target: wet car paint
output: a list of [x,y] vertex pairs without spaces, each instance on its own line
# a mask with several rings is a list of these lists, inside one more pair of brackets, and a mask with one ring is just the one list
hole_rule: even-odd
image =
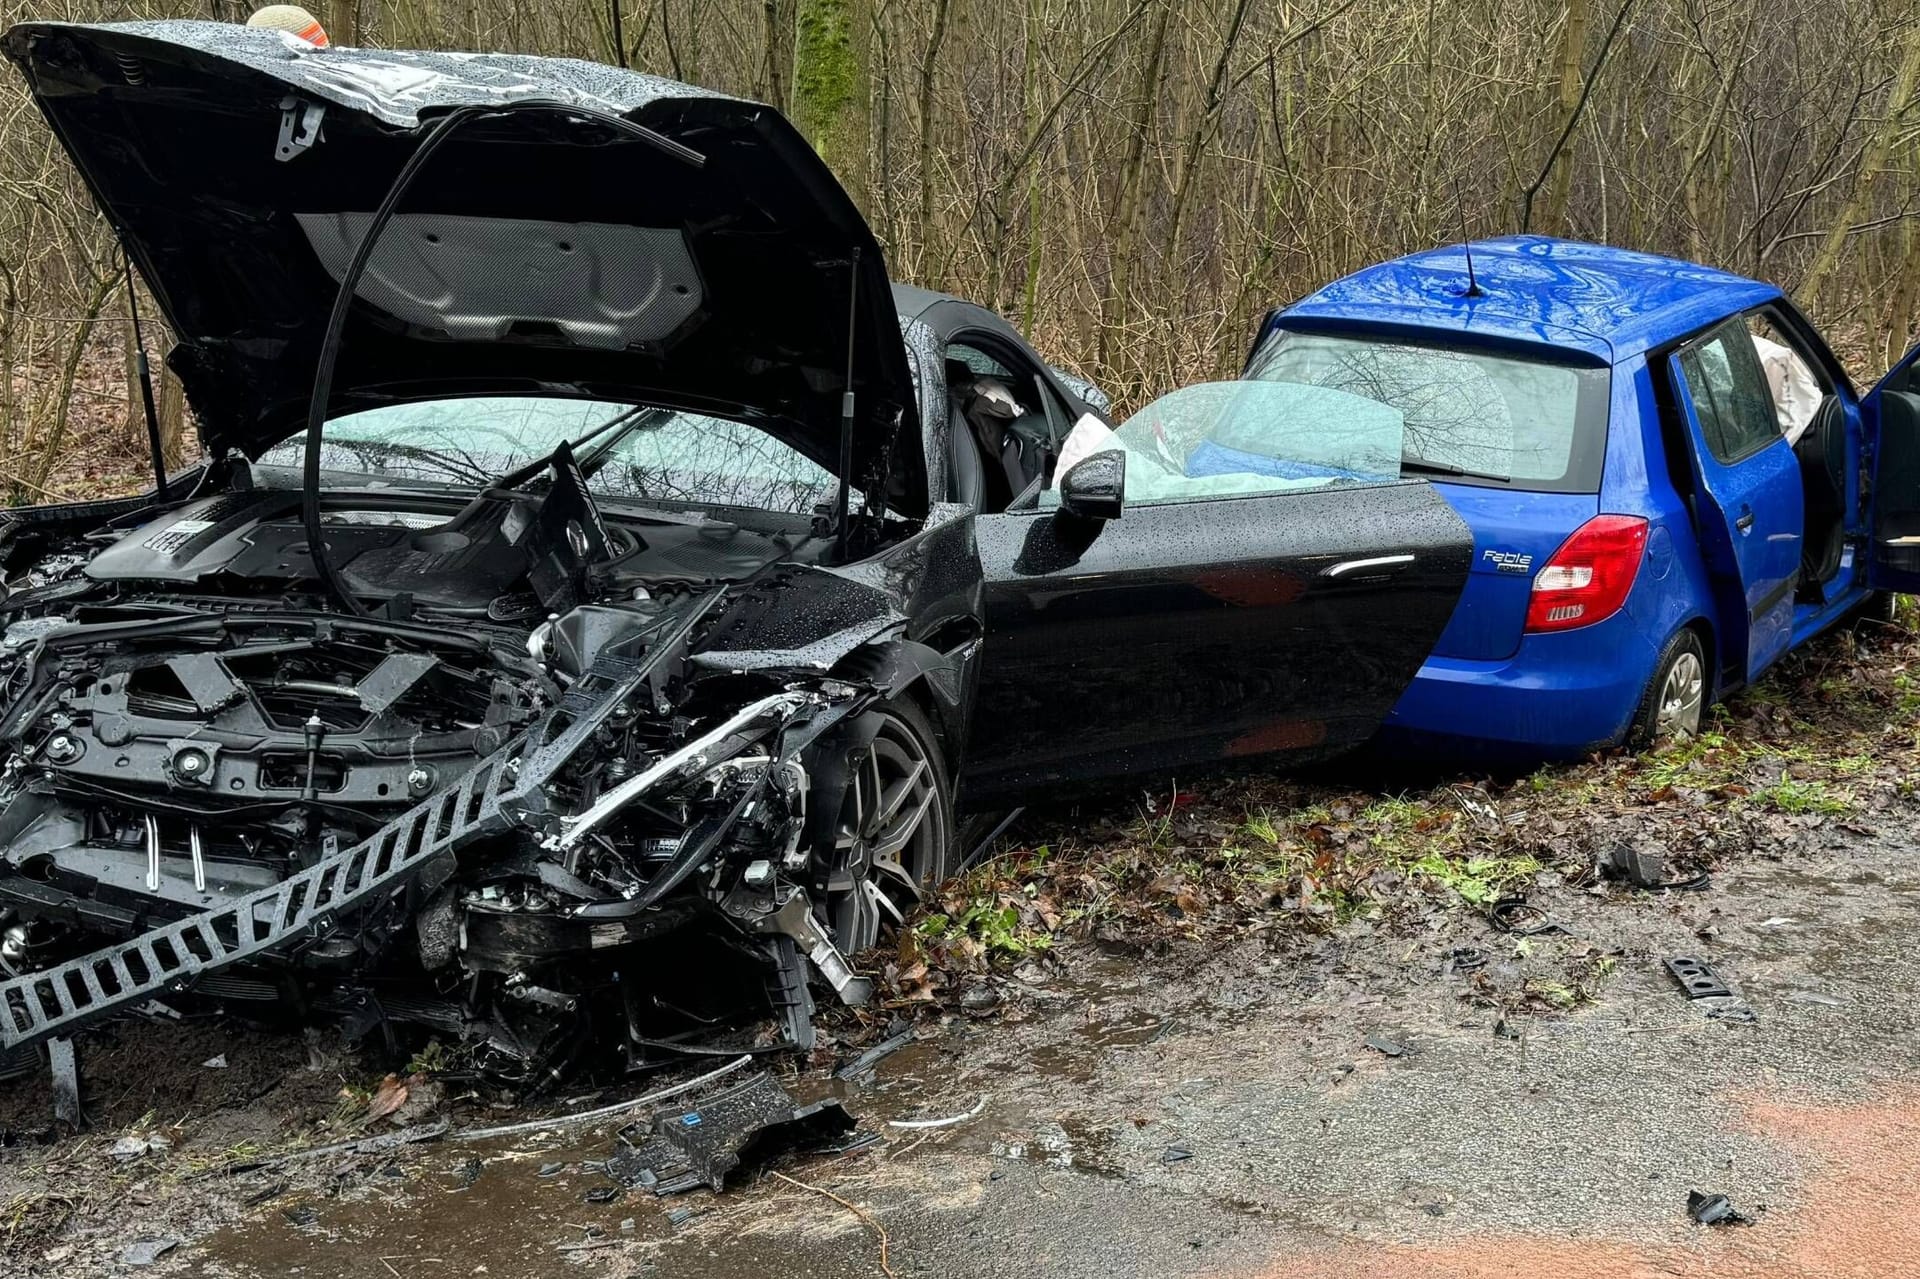
[[1044,512],[978,516],[989,638],[980,672],[980,704],[993,710],[977,720],[963,785],[969,801],[1113,773],[1185,769],[1261,754],[1291,766],[1328,758],[1365,740],[1407,685],[1455,608],[1466,578],[1472,538],[1465,525],[1430,484],[1416,482],[1182,503],[1133,505],[1117,520],[1095,525]]

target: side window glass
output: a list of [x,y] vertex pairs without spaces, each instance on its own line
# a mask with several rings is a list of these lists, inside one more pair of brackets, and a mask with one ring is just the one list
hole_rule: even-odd
[[973,374],[1005,379],[1012,377],[1012,373],[999,361],[985,352],[963,343],[954,343],[949,345],[947,352],[947,360],[965,365]]
[[1680,362],[1708,449],[1722,463],[1737,462],[1780,437],[1775,409],[1751,336],[1742,320],[1735,320],[1682,354]]
[[[1129,505],[1165,504],[1399,482],[1407,431],[1400,411],[1344,390],[1280,382],[1236,381],[1197,384],[1177,390],[1147,405],[1114,431],[1089,416],[1070,434],[1059,460],[1061,472],[1094,453],[1118,448],[1127,455],[1126,498]],[[1057,503],[1057,493],[1042,494],[1042,507]],[[1340,424],[1336,432],[1323,429],[1328,422]]]

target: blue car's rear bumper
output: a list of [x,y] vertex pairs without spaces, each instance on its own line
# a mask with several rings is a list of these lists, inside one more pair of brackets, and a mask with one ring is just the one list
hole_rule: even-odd
[[1490,661],[1429,657],[1382,726],[1377,745],[1431,754],[1568,758],[1618,743],[1625,736],[1659,655],[1625,610],[1600,624],[1565,633],[1525,636],[1513,657]]

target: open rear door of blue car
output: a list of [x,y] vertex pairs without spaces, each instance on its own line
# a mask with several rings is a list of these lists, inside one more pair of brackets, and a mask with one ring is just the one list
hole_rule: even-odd
[[1876,590],[1920,594],[1920,363],[1920,346],[1908,352],[1862,402],[1863,420],[1871,453],[1872,482],[1867,503],[1872,543],[1867,582]]

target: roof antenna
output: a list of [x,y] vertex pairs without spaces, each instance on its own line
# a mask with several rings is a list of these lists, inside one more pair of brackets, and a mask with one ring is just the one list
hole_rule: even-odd
[[628,69],[628,55],[624,40],[621,0],[610,0],[611,28],[617,63],[622,70]]
[[835,499],[835,561],[844,560],[849,540],[849,497],[856,405],[853,385],[855,361],[855,336],[860,260],[860,247],[854,245],[849,268],[849,292],[846,364],[846,379],[843,393],[839,453],[840,480]]
[[1456,196],[1456,208],[1460,222],[1463,249],[1465,255],[1468,283],[1464,296],[1470,298],[1482,296],[1483,292],[1478,285],[1472,256],[1471,239],[1468,229],[1464,206],[1459,184],[1457,178],[1454,183]]

